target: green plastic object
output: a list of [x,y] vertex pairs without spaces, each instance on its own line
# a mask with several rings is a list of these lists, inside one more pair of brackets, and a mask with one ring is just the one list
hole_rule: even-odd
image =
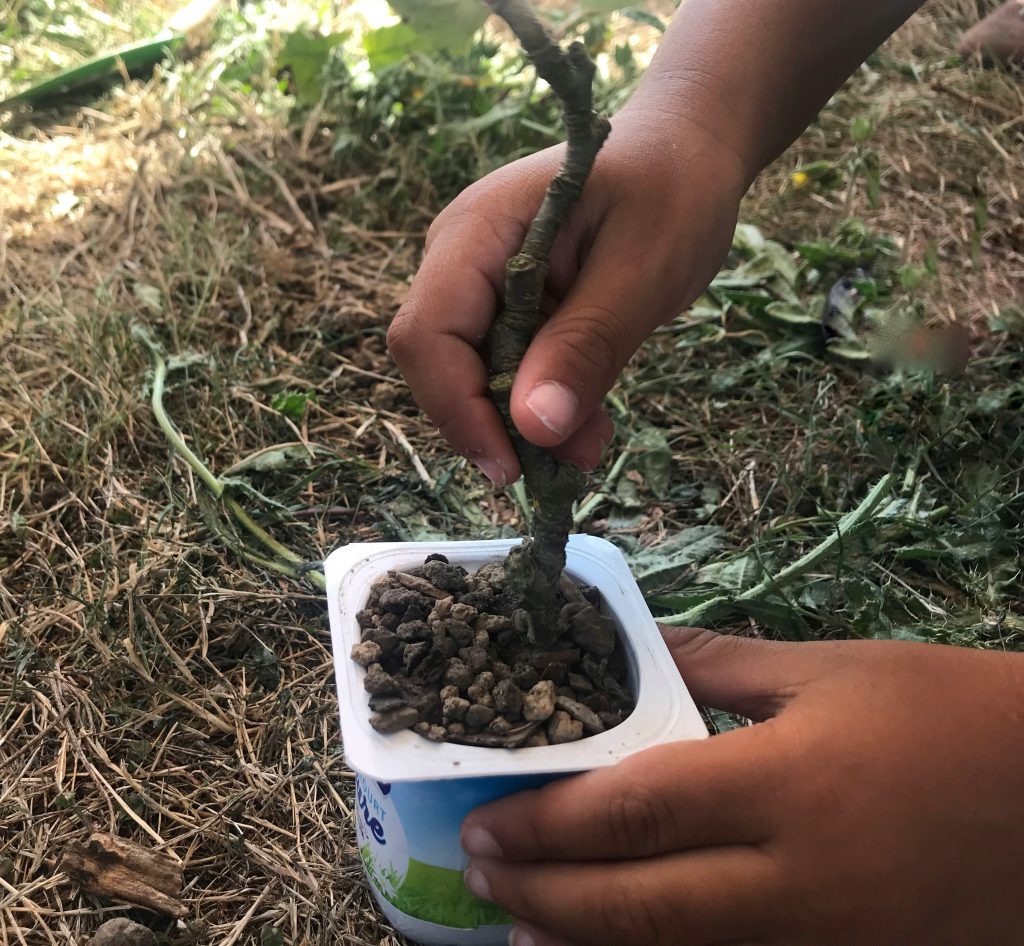
[[146,40],[126,45],[96,57],[80,65],[68,69],[53,77],[45,79],[15,95],[0,102],[0,112],[19,106],[39,104],[117,76],[120,71],[119,63],[123,63],[124,69],[130,74],[147,70],[163,60],[170,51],[182,45],[187,37],[183,34],[166,30],[156,36]]

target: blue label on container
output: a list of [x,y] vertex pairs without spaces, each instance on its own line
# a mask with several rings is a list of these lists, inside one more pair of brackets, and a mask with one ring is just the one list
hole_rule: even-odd
[[552,780],[553,776],[515,776],[398,783],[382,783],[356,776],[356,824],[359,849],[368,878],[378,894],[407,916],[442,926],[465,929],[510,923],[510,917],[494,905],[477,899],[465,887],[462,874],[468,862],[459,841],[462,820],[476,807],[517,791],[534,788]]

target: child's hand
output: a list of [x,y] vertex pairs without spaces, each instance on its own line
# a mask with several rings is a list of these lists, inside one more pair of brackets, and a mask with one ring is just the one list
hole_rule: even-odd
[[[550,318],[536,338],[518,373],[512,397],[512,416],[523,435],[542,446],[557,446],[560,457],[590,470],[597,463],[612,430],[601,408],[603,397],[632,353],[656,327],[674,317],[706,287],[727,252],[746,178],[739,161],[707,132],[671,113],[644,106],[619,115],[578,204],[555,244],[548,282]],[[430,227],[425,258],[387,337],[391,350],[416,399],[454,448],[472,459],[497,483],[511,482],[519,476],[518,462],[499,416],[487,393],[487,372],[479,351],[497,311],[507,258],[516,252],[561,158],[561,146],[515,162],[467,188]]]
[[655,747],[622,763],[494,803],[471,814],[463,828],[464,847],[474,855],[466,882],[523,921],[512,941],[514,946],[776,944],[780,946],[1004,946],[1024,942],[1024,656],[891,642],[788,644],[736,639],[699,631],[666,631],[677,663],[698,702],[768,721],[708,740]]

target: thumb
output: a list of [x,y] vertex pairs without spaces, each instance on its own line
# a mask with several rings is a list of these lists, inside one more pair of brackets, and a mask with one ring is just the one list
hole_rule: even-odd
[[776,716],[810,684],[824,675],[835,660],[835,645],[827,643],[800,643],[769,641],[715,633],[707,630],[658,625],[686,686],[698,704],[741,715],[759,721]]
[[649,230],[640,226],[636,209],[620,203],[609,211],[568,297],[537,333],[518,370],[511,397],[512,418],[523,436],[540,446],[553,447],[565,442],[599,411],[604,397],[631,356],[654,329],[676,314],[682,302],[679,273],[666,272],[665,253],[652,245]]

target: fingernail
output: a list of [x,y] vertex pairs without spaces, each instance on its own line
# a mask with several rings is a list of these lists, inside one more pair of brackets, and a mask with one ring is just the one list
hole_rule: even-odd
[[478,825],[470,825],[462,833],[462,846],[466,853],[472,856],[493,857],[502,857],[502,851],[494,836],[486,829]]
[[508,939],[509,946],[535,946],[535,939],[527,930],[517,926],[511,930]]
[[470,868],[465,871],[464,879],[466,886],[478,899],[491,901],[491,894],[489,884],[483,872],[475,868]]
[[563,436],[569,432],[578,409],[578,399],[570,389],[558,382],[547,381],[539,384],[528,395],[526,405],[548,429]]
[[496,486],[505,486],[507,483],[507,475],[504,466],[499,460],[490,458],[475,458],[473,461],[478,467],[492,482]]

